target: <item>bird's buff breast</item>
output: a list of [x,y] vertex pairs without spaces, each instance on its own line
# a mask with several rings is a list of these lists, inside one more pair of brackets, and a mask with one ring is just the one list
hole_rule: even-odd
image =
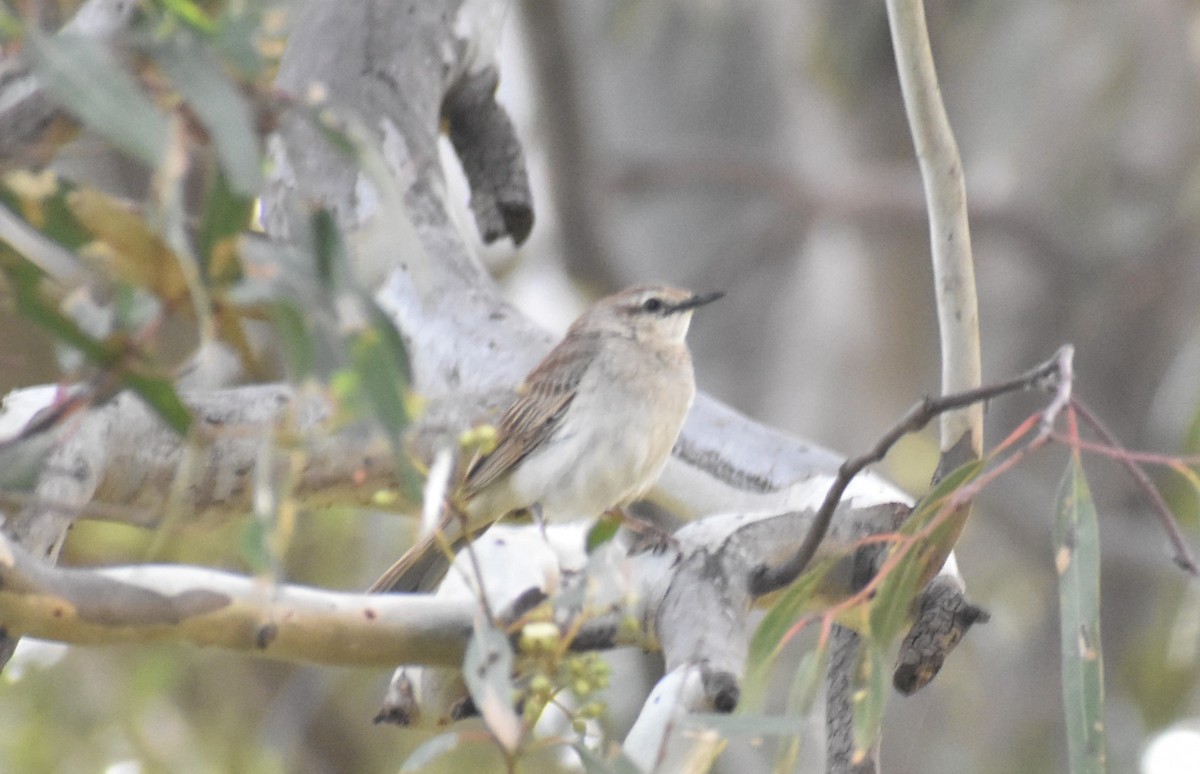
[[610,374],[588,374],[608,382],[601,390],[588,389],[594,385],[583,385],[554,436],[523,461],[512,474],[510,491],[521,502],[518,508],[540,503],[544,520],[551,522],[578,521],[596,517],[611,507],[624,505],[636,499],[655,483],[668,459],[695,393],[689,366],[684,374],[659,374],[652,404],[646,393],[636,394],[619,386],[622,380]]

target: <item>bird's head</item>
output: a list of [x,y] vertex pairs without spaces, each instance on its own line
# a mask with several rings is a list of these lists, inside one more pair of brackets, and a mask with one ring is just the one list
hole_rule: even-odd
[[682,342],[686,335],[694,309],[718,299],[723,293],[698,294],[688,290],[665,285],[644,285],[630,288],[600,300],[576,322],[577,327],[614,333],[642,340],[655,340],[663,342]]

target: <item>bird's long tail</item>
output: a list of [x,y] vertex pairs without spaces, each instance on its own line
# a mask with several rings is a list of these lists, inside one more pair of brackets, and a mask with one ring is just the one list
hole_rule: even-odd
[[[450,559],[446,554],[454,555],[466,545],[467,539],[463,528],[466,520],[448,507],[444,517],[436,529],[422,537],[380,576],[368,589],[368,593],[403,593],[426,592],[433,591],[449,571]],[[486,523],[471,532],[471,537],[478,535],[490,524]]]

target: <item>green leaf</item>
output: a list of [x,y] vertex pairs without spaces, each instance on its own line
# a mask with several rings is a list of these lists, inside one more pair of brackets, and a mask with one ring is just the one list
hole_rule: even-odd
[[[918,545],[911,547],[881,582],[872,601],[869,621],[871,637],[886,646],[910,620],[912,600],[939,567],[934,567],[934,557],[944,556],[950,548],[942,543],[953,539],[958,525],[949,517],[926,539]],[[911,536],[926,528],[930,522],[941,514],[953,494],[976,477],[983,469],[983,461],[971,461],[951,472],[920,502],[899,530],[901,534]],[[895,546],[890,551],[901,550]]]
[[915,534],[940,512],[947,499],[960,488],[976,478],[985,466],[982,460],[973,460],[957,468],[941,479],[935,487],[918,503],[913,513],[905,522],[900,531],[904,534]]
[[10,40],[20,37],[25,28],[19,18],[12,14],[7,6],[0,6],[0,39],[7,43]]
[[[412,371],[407,348],[391,317],[386,313],[368,296],[364,295],[361,299],[366,306],[370,325],[379,336],[382,344],[387,350],[391,366],[400,378],[398,384],[401,388],[401,398],[404,390],[412,383]],[[408,422],[407,412],[404,420]]]
[[220,27],[216,35],[211,38],[211,45],[214,52],[226,66],[234,69],[239,77],[246,80],[256,80],[262,76],[267,65],[262,50],[264,26],[267,14],[278,13],[281,5],[286,6],[287,1],[268,0],[235,7],[226,6],[224,14],[220,17]]
[[170,428],[180,435],[186,435],[193,419],[191,412],[179,397],[172,382],[168,378],[127,371],[123,371],[120,376],[125,385],[140,396]]
[[14,288],[18,312],[23,316],[41,326],[57,339],[77,349],[93,362],[103,365],[107,365],[119,358],[119,352],[115,347],[99,341],[90,336],[73,320],[66,316],[42,297],[40,286],[42,276],[40,271],[22,257],[10,253],[11,260],[3,262],[3,268]]
[[804,612],[810,608],[825,577],[838,561],[838,557],[829,557],[819,562],[802,574],[800,578],[784,591],[759,624],[751,641],[748,662],[751,665],[740,704],[747,706],[756,706],[757,698],[761,697],[775,660],[790,637],[798,620]]
[[882,723],[886,696],[886,687],[889,680],[886,661],[885,646],[876,640],[860,636],[858,669],[854,680],[855,688],[852,700],[854,711],[853,723],[854,729],[854,761],[861,755],[868,753],[878,737]]
[[344,266],[344,257],[340,232],[332,213],[325,209],[315,211],[310,220],[317,279],[324,291],[331,293],[338,288],[338,282],[341,278],[335,269]]
[[[824,683],[826,672],[827,641],[822,643],[815,649],[804,654],[797,667],[787,701],[787,714],[799,719],[806,719],[810,716],[816,697]],[[774,771],[797,771],[805,725],[803,721],[795,721],[791,736],[786,745],[781,745]]]
[[921,588],[925,572],[919,546],[913,546],[881,583],[870,607],[869,623],[871,636],[886,644],[891,642],[910,618],[912,601]]
[[215,21],[202,9],[190,0],[157,0],[167,12],[188,26],[205,33],[214,33],[218,27]]
[[262,165],[259,142],[252,113],[238,89],[226,74],[221,64],[195,35],[179,34],[153,51],[155,59],[212,137],[222,169],[233,191],[245,197],[257,196],[262,183]]
[[402,348],[398,353],[394,348],[394,342],[381,333],[381,329],[372,327],[361,331],[351,337],[349,342],[353,366],[359,376],[362,391],[372,407],[374,413],[384,426],[394,446],[398,459],[404,459],[403,432],[409,423],[408,411],[404,400],[407,377]]
[[476,618],[473,636],[468,645],[464,660],[463,675],[469,693],[485,724],[501,747],[510,753],[515,751],[520,741],[522,724],[514,708],[515,689],[512,677],[513,665],[513,652],[508,637],[483,615],[479,614]]
[[69,198],[75,187],[71,182],[57,177],[49,169],[35,174],[21,169],[5,175],[0,184],[0,200],[12,211],[48,238],[70,251],[75,251],[92,240],[93,236],[75,216],[69,204]]
[[282,346],[284,361],[287,366],[290,379],[293,383],[297,383],[314,374],[316,361],[315,346],[303,312],[296,304],[290,301],[279,301],[271,306],[271,315]]
[[231,188],[224,174],[219,172],[214,177],[207,196],[197,237],[197,247],[200,262],[206,278],[217,284],[233,282],[241,276],[241,266],[236,260],[239,237],[249,224],[253,208],[253,198],[236,194]]
[[150,373],[133,370],[122,362],[128,356],[123,348],[110,342],[97,340],[90,336],[76,323],[43,298],[40,290],[41,274],[34,266],[18,256],[13,260],[5,262],[3,267],[15,289],[18,311],[24,316],[48,330],[54,337],[78,350],[99,367],[112,370],[122,383],[141,397],[160,417],[170,427],[181,435],[188,431],[192,418],[190,410],[183,404],[169,379]]
[[1153,610],[1139,630],[1136,640],[1120,658],[1120,671],[1123,684],[1132,695],[1140,712],[1144,728],[1148,731],[1164,728],[1186,714],[1194,693],[1200,685],[1200,671],[1195,668],[1200,662],[1200,639],[1194,635],[1200,628],[1200,587],[1189,579],[1179,577],[1157,592]]
[[1055,547],[1055,563],[1059,581],[1062,669],[1062,682],[1068,739],[1071,774],[1101,774],[1106,771],[1106,740],[1103,716],[1103,674],[1099,616],[1100,598],[1099,562],[1100,556],[1096,511],[1078,453],[1074,453],[1062,482],[1056,506]]
[[103,43],[72,34],[47,36],[30,27],[25,38],[26,48],[38,76],[64,107],[123,151],[154,168],[164,156],[168,145],[168,121],[125,68]]
[[610,512],[602,515],[588,531],[585,543],[585,550],[589,555],[593,553],[599,548],[613,539],[618,532],[622,524],[621,516]]

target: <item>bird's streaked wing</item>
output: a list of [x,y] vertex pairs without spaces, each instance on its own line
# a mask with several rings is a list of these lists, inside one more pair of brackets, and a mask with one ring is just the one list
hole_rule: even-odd
[[499,422],[497,444],[493,452],[472,464],[463,488],[463,495],[469,498],[506,473],[549,438],[561,422],[575,394],[579,383],[600,346],[599,336],[574,337],[571,347],[556,346],[529,375],[519,389],[519,396],[507,410]]

